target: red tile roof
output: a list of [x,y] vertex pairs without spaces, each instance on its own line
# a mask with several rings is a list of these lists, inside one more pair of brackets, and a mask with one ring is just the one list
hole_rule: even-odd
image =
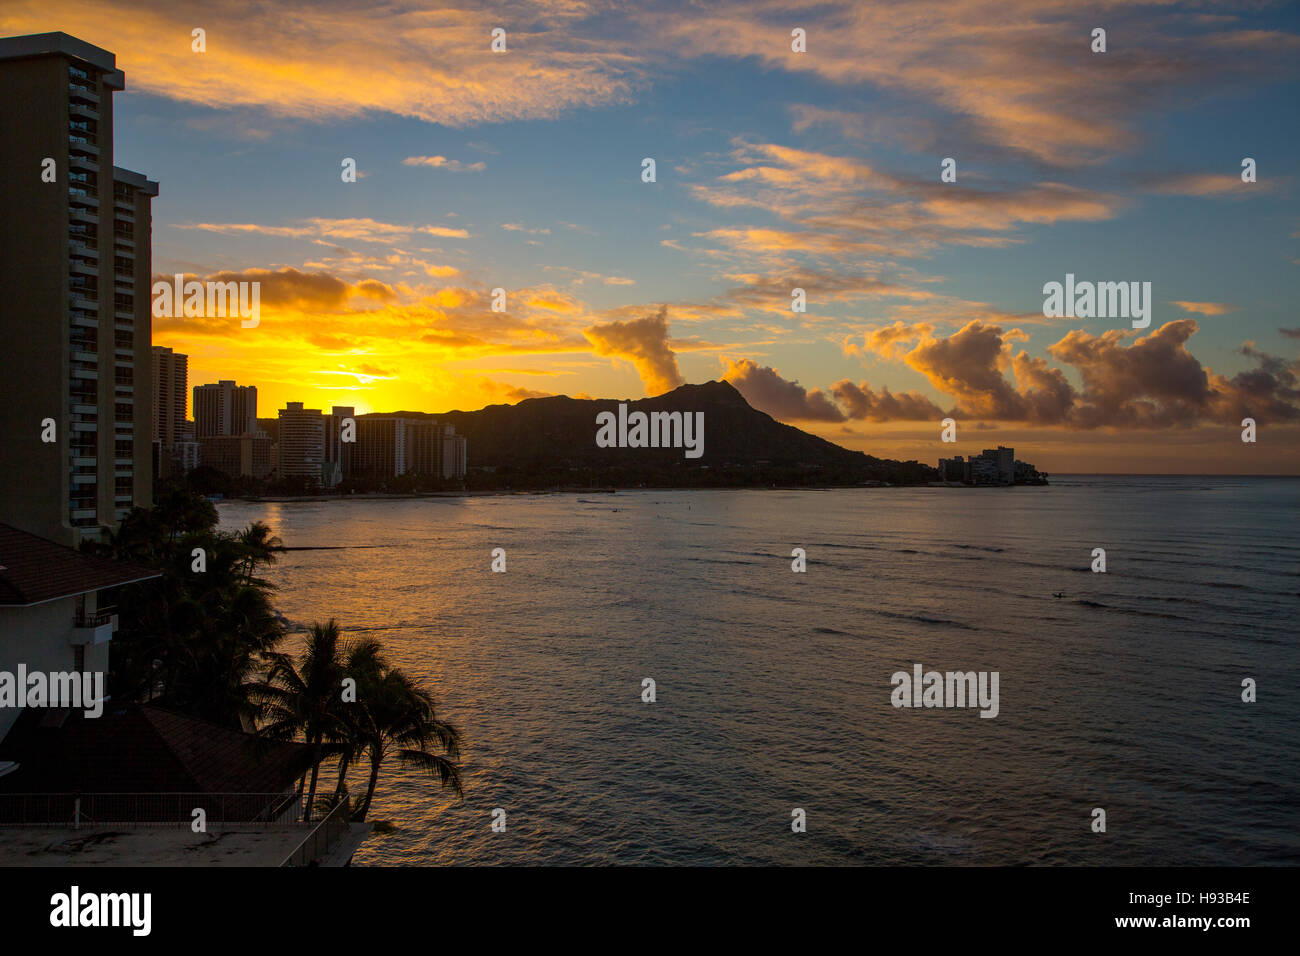
[[90,555],[4,524],[0,524],[0,605],[25,606],[161,576],[161,572],[147,567]]
[[258,794],[283,792],[310,766],[312,754],[307,744],[275,741],[153,706],[107,702],[100,718],[88,718],[74,710],[60,727],[42,726],[41,712],[28,707],[0,745],[0,759],[17,761],[19,769],[0,779],[0,793],[156,793]]

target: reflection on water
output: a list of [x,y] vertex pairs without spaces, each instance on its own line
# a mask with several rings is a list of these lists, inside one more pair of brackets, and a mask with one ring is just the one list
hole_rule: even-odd
[[[356,863],[925,863],[1244,864],[1300,860],[1300,737],[1294,717],[1300,698],[1295,626],[1300,581],[1300,482],[1284,479],[1061,478],[1048,488],[678,492],[221,505],[226,528],[266,519],[289,546],[349,546],[287,553],[269,575],[281,588],[276,604],[298,626],[335,615],[349,632],[380,636],[400,665],[429,682],[465,741],[466,800],[453,804],[426,779],[388,764],[371,818],[396,822],[398,831],[368,840]],[[929,669],[1000,672],[1000,716],[981,720],[977,710],[896,710],[890,706],[890,674],[919,662]],[[1260,703],[1240,702],[1240,681],[1258,679]],[[1093,807],[1107,809],[1108,833],[1089,832]],[[807,549],[808,573],[791,573],[793,547]],[[1107,574],[1090,572],[1092,548],[1106,548]],[[791,810],[807,810],[808,833],[790,832]],[[507,833],[488,829],[494,807],[507,809]],[[508,572],[489,571],[494,547],[507,550]],[[640,702],[644,677],[657,681],[657,703]]]

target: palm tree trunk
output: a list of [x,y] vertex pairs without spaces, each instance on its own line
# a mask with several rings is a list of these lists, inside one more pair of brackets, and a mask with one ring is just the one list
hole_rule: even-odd
[[380,768],[383,757],[382,752],[372,747],[370,758],[371,764],[367,790],[357,817],[357,822],[364,822],[368,813],[379,776]]
[[311,773],[309,792],[304,817],[304,822],[310,822],[313,809],[319,774],[319,765],[322,758],[322,746],[319,736],[312,741],[313,751],[313,763]]
[[349,751],[345,751],[340,758],[338,777],[335,792],[336,796],[345,793],[347,789],[346,784],[347,773],[349,769],[351,755]]

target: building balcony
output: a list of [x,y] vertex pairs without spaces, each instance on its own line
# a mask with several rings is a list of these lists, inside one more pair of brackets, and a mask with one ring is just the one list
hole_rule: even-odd
[[95,277],[99,277],[99,269],[97,264],[92,263],[76,258],[70,259],[69,268],[71,273],[75,274]]
[[94,106],[88,103],[72,100],[69,104],[69,115],[72,117],[77,117],[90,120],[98,120],[100,117],[99,110]]
[[88,243],[83,239],[74,236],[69,239],[69,253],[73,258],[91,259],[95,260],[94,266],[98,268],[99,253],[97,247]]
[[73,222],[77,222],[98,225],[99,219],[97,212],[92,210],[83,208],[79,206],[72,206],[70,209],[70,218]]
[[92,172],[97,172],[100,165],[97,158],[80,152],[71,152],[69,158],[69,165],[70,169]]
[[80,102],[98,106],[99,100],[99,95],[97,90],[81,83],[69,82],[68,87],[68,93],[71,102]]
[[73,625],[73,635],[71,641],[72,645],[96,645],[105,643],[111,640],[112,636],[118,629],[118,616],[115,608],[110,607],[92,612],[81,612],[75,615]]

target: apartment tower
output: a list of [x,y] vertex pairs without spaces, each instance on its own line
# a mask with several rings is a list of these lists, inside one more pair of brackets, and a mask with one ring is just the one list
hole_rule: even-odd
[[150,343],[151,203],[159,185],[139,174],[113,166],[113,93],[125,87],[114,54],[62,33],[0,38],[0,223],[0,337],[5,343],[6,402],[0,403],[0,475],[0,522],[71,546],[116,524],[133,505],[148,506],[152,500],[151,449],[152,428]]

